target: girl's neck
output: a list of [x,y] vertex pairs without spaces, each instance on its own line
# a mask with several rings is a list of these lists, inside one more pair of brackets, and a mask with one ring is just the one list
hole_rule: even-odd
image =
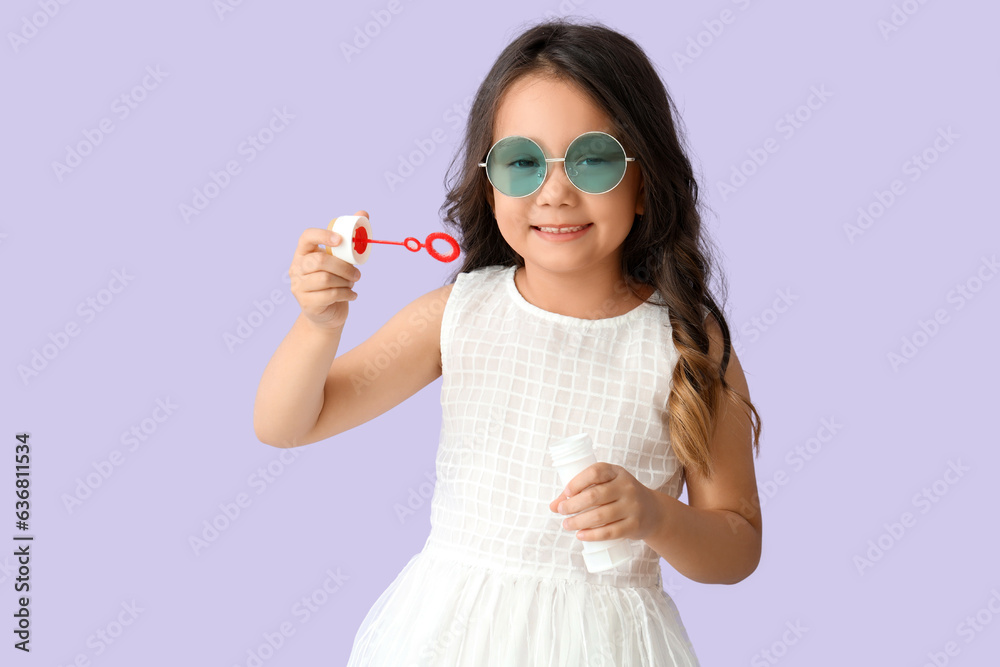
[[546,311],[581,319],[603,319],[620,316],[634,309],[650,297],[654,290],[653,286],[641,285],[630,289],[619,271],[616,275],[593,270],[582,274],[559,274],[522,266],[515,270],[514,278],[515,286],[526,301]]

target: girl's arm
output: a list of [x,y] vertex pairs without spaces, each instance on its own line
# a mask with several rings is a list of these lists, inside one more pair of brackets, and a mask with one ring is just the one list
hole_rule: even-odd
[[[713,476],[708,480],[695,470],[686,470],[689,505],[666,494],[651,489],[660,509],[658,526],[644,541],[682,575],[701,583],[737,583],[750,575],[760,562],[762,523],[754,469],[752,443],[752,425],[745,409],[728,401],[709,445],[713,462]],[[749,392],[745,376],[735,352],[732,348],[725,378],[731,387],[749,400]],[[711,341],[710,354],[716,362],[721,361],[723,345],[721,328],[711,315],[706,323]]]
[[314,328],[301,314],[265,369],[258,391],[254,412],[254,427],[259,441],[276,447],[289,448],[318,442],[358,426],[386,412],[442,375],[440,342],[442,315],[453,285],[449,284],[418,297],[402,309],[368,339],[337,357],[343,326],[326,332]]
[[309,430],[315,423],[324,403],[323,388],[329,370],[336,357],[344,326],[326,330],[311,325],[301,312],[289,332],[279,346],[265,369],[259,385],[254,408],[254,428],[259,441],[278,447],[285,447],[299,435]]

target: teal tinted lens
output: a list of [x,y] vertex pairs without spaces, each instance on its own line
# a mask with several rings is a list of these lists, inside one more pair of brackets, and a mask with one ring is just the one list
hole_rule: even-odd
[[502,139],[493,146],[486,161],[487,176],[494,187],[507,196],[520,197],[528,195],[538,189],[544,179],[546,171],[546,164],[543,153],[538,145],[530,139],[518,136],[513,136]]
[[614,188],[623,178],[626,168],[626,155],[621,145],[611,136],[601,132],[592,132],[579,136],[568,148],[565,163],[568,177],[579,189],[592,194],[601,194]]

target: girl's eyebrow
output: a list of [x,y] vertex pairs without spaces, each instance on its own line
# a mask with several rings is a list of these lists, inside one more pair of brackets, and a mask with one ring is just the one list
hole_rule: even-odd
[[[511,132],[501,136],[492,143],[495,143],[501,139],[512,136],[522,136],[534,140],[548,155],[547,144],[543,140],[536,136],[519,132]],[[566,145],[568,148],[569,143],[582,134],[595,131],[603,132],[612,136],[621,141],[616,135],[615,129],[607,126],[602,126],[597,129],[588,129],[574,135]]]

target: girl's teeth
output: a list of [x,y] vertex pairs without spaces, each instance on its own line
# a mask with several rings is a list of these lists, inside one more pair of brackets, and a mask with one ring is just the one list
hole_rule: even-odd
[[548,227],[538,227],[542,231],[553,233],[568,233],[577,231],[582,230],[586,225],[570,228],[561,229]]

